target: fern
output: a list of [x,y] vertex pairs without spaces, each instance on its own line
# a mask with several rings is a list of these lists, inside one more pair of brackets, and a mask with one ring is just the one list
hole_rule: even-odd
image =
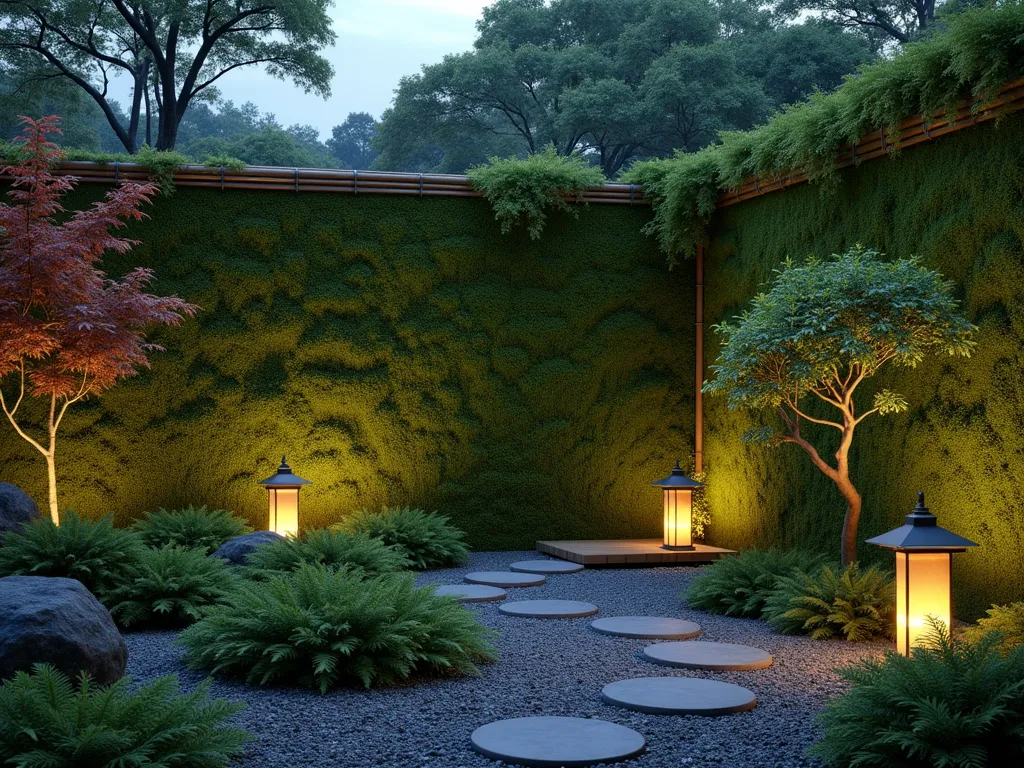
[[538,239],[545,226],[548,208],[552,208],[576,215],[576,210],[567,202],[566,197],[579,197],[588,187],[603,186],[605,179],[602,172],[579,155],[559,156],[552,145],[541,152],[531,154],[525,158],[489,158],[488,164],[469,169],[467,175],[473,186],[481,192],[491,205],[504,233],[510,232],[515,225],[523,224],[532,239]]
[[820,568],[826,560],[825,556],[798,551],[783,552],[776,550],[759,551],[753,550],[720,560],[705,568],[692,584],[685,596],[691,606],[713,613],[733,616],[757,618],[761,616],[766,601],[774,589],[778,578],[797,570],[805,571]]
[[385,508],[378,512],[361,510],[351,514],[331,529],[357,534],[363,533],[380,540],[403,554],[412,563],[412,567],[419,570],[465,564],[469,556],[469,547],[464,543],[465,533],[450,524],[447,517],[436,513],[427,513],[421,509]]
[[37,665],[31,673],[20,672],[0,687],[0,764],[20,768],[221,768],[240,755],[249,735],[223,723],[245,705],[209,698],[208,683],[202,683],[194,693],[179,694],[176,677],[165,677],[134,689],[127,677],[104,689],[95,689],[85,675],[79,679],[77,689],[67,677],[49,666]]
[[183,632],[178,641],[185,645],[190,664],[219,674],[241,677],[251,684],[288,683],[314,688],[322,692],[357,680],[367,687],[397,683],[415,675],[475,673],[476,663],[494,658],[488,639],[490,634],[468,610],[449,599],[433,595],[431,588],[415,588],[413,574],[384,574],[366,578],[361,570],[335,570],[320,566],[301,566],[294,574],[278,576],[265,583],[247,583],[234,593],[228,605],[211,608],[206,617]]
[[891,573],[872,567],[862,571],[855,562],[839,573],[826,566],[813,575],[800,571],[779,578],[776,587],[766,602],[762,617],[783,634],[807,634],[817,641],[842,637],[850,641],[865,641],[880,635],[891,636],[893,628],[893,616],[895,592]]
[[1008,652],[1024,643],[1024,602],[1017,602],[1007,605],[993,605],[987,612],[987,616],[978,620],[977,624],[964,629],[964,639],[970,642],[979,643],[987,636],[993,633],[998,633],[998,641],[1003,652]]
[[392,572],[408,568],[410,561],[397,549],[364,533],[355,534],[321,529],[308,532],[299,537],[270,543],[258,548],[249,556],[246,567],[249,574],[258,579],[267,579],[279,574],[290,573],[307,564],[320,564],[334,569],[347,568],[358,568],[369,574]]
[[96,521],[81,518],[69,511],[62,515],[60,526],[55,526],[48,517],[6,533],[0,552],[0,575],[29,575],[72,578],[78,580],[98,597],[121,581],[137,560],[143,547],[135,534],[126,530],[114,528],[109,517]]
[[221,603],[235,586],[237,578],[224,560],[207,556],[204,551],[197,549],[185,549],[168,545],[160,549],[146,549],[133,569],[121,583],[103,595],[104,603],[108,605],[115,620],[124,628],[139,625],[183,626],[198,620],[209,606]]
[[244,521],[234,516],[227,510],[208,511],[206,506],[195,508],[191,506],[177,510],[160,509],[156,512],[146,513],[145,517],[135,522],[133,527],[147,546],[157,548],[167,545],[201,549],[205,552],[212,552],[228,540],[251,531]]
[[867,660],[839,672],[851,686],[847,693],[831,702],[819,720],[824,732],[823,739],[810,750],[830,768],[992,768],[1024,764],[1024,646],[1001,655],[996,637],[987,637],[977,644],[951,641],[944,625],[934,625],[926,648],[915,649],[911,658],[889,653],[881,661]]

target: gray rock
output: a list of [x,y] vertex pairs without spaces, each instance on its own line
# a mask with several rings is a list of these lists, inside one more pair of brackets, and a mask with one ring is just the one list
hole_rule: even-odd
[[210,556],[224,559],[235,565],[244,565],[252,552],[262,545],[285,540],[283,536],[271,531],[257,531],[252,533],[246,534],[230,539],[213,552]]
[[31,576],[10,576],[0,579],[0,679],[7,679],[19,671],[29,671],[36,662],[50,664],[73,679],[85,671],[97,684],[107,685],[124,676],[128,653],[127,648],[108,611],[79,581],[73,579]]
[[42,517],[41,513],[33,500],[23,491],[15,485],[3,482],[0,486],[0,538],[6,532],[15,530],[25,524]]

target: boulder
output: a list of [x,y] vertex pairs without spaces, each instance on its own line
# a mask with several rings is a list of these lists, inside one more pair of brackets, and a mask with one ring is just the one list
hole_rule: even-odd
[[252,533],[246,534],[232,538],[219,547],[211,556],[224,559],[235,565],[244,565],[252,552],[262,545],[285,540],[283,536],[271,531],[257,531]]
[[65,578],[32,576],[9,576],[0,579],[0,680],[9,678],[19,671],[29,671],[34,663],[48,663],[73,679],[84,671],[98,684],[105,685],[116,681],[124,675],[128,655],[127,648],[108,610],[77,580]]
[[16,530],[24,524],[42,517],[40,512],[34,501],[26,493],[16,486],[5,482],[0,482],[0,537],[8,531]]

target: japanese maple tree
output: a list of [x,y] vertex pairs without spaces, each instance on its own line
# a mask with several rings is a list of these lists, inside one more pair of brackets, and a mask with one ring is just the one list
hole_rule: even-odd
[[[56,436],[69,406],[109,389],[121,379],[136,374],[141,366],[148,366],[147,353],[162,349],[146,340],[145,328],[153,324],[176,325],[199,308],[176,297],[160,297],[144,292],[154,272],[138,267],[119,280],[109,279],[97,265],[106,251],[125,253],[137,242],[114,235],[114,231],[146,216],[140,209],[158,190],[154,184],[123,183],[90,208],[64,216],[60,198],[74,188],[75,179],[51,174],[51,167],[63,157],[60,149],[46,137],[60,132],[57,116],[36,120],[21,118],[25,132],[16,140],[22,147],[21,160],[1,170],[11,181],[10,204],[0,203],[0,406],[16,432],[45,458],[48,472],[50,514],[54,523],[59,525],[55,461]],[[43,425],[28,425],[19,411],[27,396],[43,399],[48,414]]]

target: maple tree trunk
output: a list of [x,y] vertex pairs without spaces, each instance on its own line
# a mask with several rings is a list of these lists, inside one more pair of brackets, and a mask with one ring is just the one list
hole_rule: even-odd
[[51,519],[54,525],[59,525],[59,515],[57,497],[56,475],[54,454],[51,446],[51,451],[44,455],[47,463],[49,495],[49,503]]

